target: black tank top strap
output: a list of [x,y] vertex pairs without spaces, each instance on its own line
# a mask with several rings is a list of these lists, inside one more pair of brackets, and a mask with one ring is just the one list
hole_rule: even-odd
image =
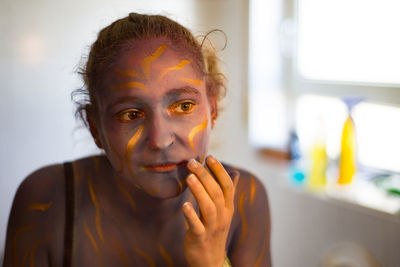
[[74,198],[74,182],[73,171],[71,162],[65,162],[64,165],[65,181],[66,189],[65,193],[66,197],[65,202],[66,203],[65,208],[66,212],[65,217],[65,223],[64,244],[63,267],[70,267],[72,263],[72,253],[74,225],[74,211],[75,207]]

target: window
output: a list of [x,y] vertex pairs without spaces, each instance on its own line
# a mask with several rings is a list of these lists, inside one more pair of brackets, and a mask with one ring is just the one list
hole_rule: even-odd
[[397,31],[400,26],[400,17],[397,13],[400,9],[400,2],[396,0],[328,0],[269,1],[251,0],[250,5],[249,85],[249,138],[252,145],[283,150],[287,147],[289,129],[296,128],[299,132],[300,141],[305,152],[309,149],[315,134],[315,129],[321,120],[316,114],[324,118],[323,127],[328,134],[327,141],[327,151],[330,158],[336,159],[339,153],[341,132],[344,119],[347,113],[346,108],[341,99],[347,97],[360,97],[364,100],[355,107],[352,114],[356,125],[359,163],[369,167],[400,172],[400,162],[397,154],[400,150],[400,69],[400,36]]
[[297,65],[300,75],[307,79],[343,82],[382,84],[400,84],[400,77],[399,73],[400,65],[400,34],[399,36],[400,17],[398,13],[400,9],[400,0],[300,0],[298,6],[298,50]]

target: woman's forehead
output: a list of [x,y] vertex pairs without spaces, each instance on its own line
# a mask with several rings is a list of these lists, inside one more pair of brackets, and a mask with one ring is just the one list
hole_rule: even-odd
[[172,89],[187,88],[193,88],[206,97],[206,91],[204,81],[204,76],[200,75],[191,59],[178,51],[170,41],[162,38],[155,38],[146,40],[136,41],[125,48],[120,54],[116,63],[105,78],[103,85],[105,85],[105,94],[112,98],[123,95],[150,96],[155,99],[166,94]]
[[138,68],[143,72],[147,72],[152,67],[166,64],[166,65],[180,62],[180,61],[184,60],[190,64],[191,69],[195,70],[196,62],[194,62],[189,51],[179,46],[168,39],[163,37],[156,38],[152,38],[133,41],[128,43],[124,46],[119,54],[116,64],[117,67]]

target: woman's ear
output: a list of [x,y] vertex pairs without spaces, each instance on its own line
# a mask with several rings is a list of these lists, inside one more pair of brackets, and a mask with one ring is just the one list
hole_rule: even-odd
[[217,119],[218,115],[218,105],[217,98],[215,97],[211,97],[209,101],[210,102],[211,110],[211,126],[214,127],[216,119]]
[[86,113],[86,119],[89,126],[89,129],[92,136],[97,147],[101,149],[103,148],[101,142],[97,125],[93,115],[92,106],[90,105],[86,105],[85,109]]

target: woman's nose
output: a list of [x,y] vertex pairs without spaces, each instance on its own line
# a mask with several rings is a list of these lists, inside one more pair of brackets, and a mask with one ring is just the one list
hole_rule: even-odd
[[165,119],[162,114],[158,115],[154,115],[151,119],[148,124],[149,130],[149,135],[148,137],[149,141],[149,145],[152,149],[157,150],[161,150],[165,149],[169,147],[174,143],[175,139],[175,135],[171,129],[171,124],[166,117]]

